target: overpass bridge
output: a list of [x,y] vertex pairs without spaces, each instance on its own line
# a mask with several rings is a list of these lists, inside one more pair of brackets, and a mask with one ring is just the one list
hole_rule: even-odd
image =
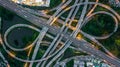
[[[42,30],[40,29],[45,27],[49,30],[45,31],[45,33],[49,32],[55,35],[57,37],[54,37],[53,41],[50,45],[50,46],[47,50],[43,56],[40,60],[34,60],[34,58],[33,56],[33,60],[27,60],[21,59],[15,56],[12,57],[14,58],[20,61],[25,62],[29,62],[31,63],[36,62],[40,62],[38,65],[38,67],[39,67],[40,64],[44,67],[46,62],[48,58],[50,58],[52,54],[52,57],[55,57],[45,66],[48,67],[51,65],[52,61],[53,62],[61,56],[68,47],[70,47],[71,43],[75,48],[79,48],[86,52],[96,56],[98,56],[110,63],[116,65],[116,67],[119,67],[120,66],[120,62],[119,59],[112,56],[106,54],[99,50],[98,50],[91,46],[92,45],[83,39],[80,40],[76,39],[76,35],[79,31],[80,32],[79,28],[81,25],[82,21],[83,20],[79,20],[78,28],[70,35],[66,34],[66,31],[64,31],[66,24],[67,23],[69,19],[68,18],[70,17],[66,18],[66,20],[63,24],[62,28],[57,28],[53,26],[52,27],[53,21],[51,21],[51,18],[47,21],[48,20],[43,19],[28,12],[22,7],[17,5],[14,3],[8,0],[0,0],[0,6],[1,6],[13,12],[19,16],[23,18],[33,24],[37,26],[40,30]],[[120,19],[118,14],[110,8],[107,6],[106,5],[94,2],[88,2],[88,0],[85,1],[87,2],[82,3],[78,3],[76,6],[77,6],[82,5],[84,5],[82,16],[79,18],[81,19],[85,16],[86,10],[87,5],[90,4],[96,5],[96,4],[110,10],[112,12],[116,15],[118,19]],[[6,34],[2,34],[2,40],[6,42],[4,43],[5,42],[1,42],[3,45],[3,46],[7,53],[11,55],[12,56],[12,54],[10,54],[10,52],[6,49],[4,45],[8,43],[6,43],[7,41],[3,39],[6,39],[9,31],[12,31],[8,29],[5,33]],[[59,44],[63,38],[65,41],[63,45],[59,50],[54,53],[52,52],[54,51],[56,47],[54,46],[58,46],[58,42]],[[53,15],[54,17],[51,17],[54,18],[59,12],[63,9],[59,10],[58,9],[57,13]],[[117,27],[117,21],[115,17],[116,23],[116,27],[114,32],[116,31]],[[35,29],[33,26],[31,29],[35,30]],[[69,1],[64,4],[67,4],[71,1]],[[75,7],[75,6],[75,5],[74,4],[71,8]],[[65,10],[71,9],[69,8]],[[21,26],[21,27],[25,27],[23,26],[25,25]],[[41,64],[41,62],[43,62],[43,64]],[[43,28],[42,32],[44,30]],[[42,61],[44,60],[46,60],[46,61]],[[71,12],[72,14],[72,9]],[[40,41],[42,40],[41,38]],[[15,24],[14,26],[16,26]],[[39,40],[39,36],[38,39]],[[41,42],[37,42],[39,43]],[[18,25],[19,27],[19,24]]]

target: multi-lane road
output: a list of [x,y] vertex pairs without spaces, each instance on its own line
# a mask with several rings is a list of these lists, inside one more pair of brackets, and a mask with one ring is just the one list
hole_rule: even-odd
[[[62,29],[56,28],[46,23],[48,21],[43,20],[43,19],[31,14],[32,13],[28,13],[26,10],[19,6],[15,4],[8,0],[0,0],[0,6],[1,6],[13,12],[19,16],[27,20],[33,24],[37,26],[41,29],[41,28],[46,27],[48,28],[48,32],[49,32],[55,35],[59,35],[58,34],[63,36],[65,39],[70,41],[71,42],[73,42],[75,47],[77,48],[81,48],[83,50],[96,56],[98,56],[110,63],[116,65],[118,67],[120,66],[120,61],[115,58],[108,55],[94,48],[89,45],[90,43],[85,42],[87,41],[81,40],[77,40],[77,39],[70,36],[66,34],[64,33],[66,32],[61,32],[60,30]],[[59,54],[59,52],[57,56],[61,55]],[[88,3],[86,2],[86,4],[90,4]],[[66,49],[67,45],[66,47],[63,48]],[[94,2],[91,3],[94,4]],[[61,50],[60,54],[62,52]],[[67,43],[69,44],[69,42]]]

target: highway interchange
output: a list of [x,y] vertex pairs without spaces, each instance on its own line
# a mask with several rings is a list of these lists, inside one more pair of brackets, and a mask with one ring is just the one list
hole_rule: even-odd
[[[120,18],[118,14],[113,10],[107,6],[103,4],[97,3],[97,1],[95,2],[88,2],[88,0],[84,0],[86,1],[82,3],[81,4],[82,0],[76,0],[73,6],[70,7],[64,10],[62,9],[64,8],[73,0],[70,0],[63,4],[58,7],[59,9],[52,15],[48,21],[43,20],[43,19],[36,16],[28,12],[23,8],[17,5],[10,1],[6,0],[0,0],[0,5],[15,13],[19,16],[27,20],[33,24],[39,27],[40,28],[36,30],[41,33],[45,31],[44,29],[42,31],[41,28],[46,28],[47,28],[46,32],[49,32],[57,36],[55,37],[54,38],[54,39],[47,50],[46,51],[42,58],[39,60],[34,60],[36,53],[36,52],[38,49],[38,47],[36,47],[37,49],[36,48],[33,57],[32,55],[33,59],[31,60],[26,60],[19,58],[15,56],[12,57],[23,62],[30,62],[31,64],[31,66],[29,67],[32,67],[32,63],[35,62],[39,62],[41,63],[38,63],[37,67],[42,66],[40,67],[45,67],[45,65],[45,64],[50,57],[54,57],[46,66],[47,67],[48,67],[59,57],[63,54],[66,49],[70,47],[73,42],[74,44],[72,45],[76,48],[79,48],[88,53],[92,54],[96,56],[98,56],[110,63],[116,65],[116,67],[118,67],[120,66],[120,62],[118,58],[114,57],[111,53],[100,44],[96,39],[105,39],[109,37],[115,32],[117,31],[118,25],[118,18],[120,22]],[[109,35],[104,37],[100,37],[92,36],[86,33],[81,30],[82,26],[83,26],[88,22],[85,21],[88,21],[88,19],[97,14],[106,14],[112,16],[115,21],[115,27],[113,32]],[[108,54],[108,55],[104,53],[99,50],[98,50],[91,46],[91,44],[87,42],[83,39],[81,40],[77,40],[76,37],[79,31],[81,33],[85,36],[93,41],[95,41],[97,44],[102,46]],[[66,33],[69,27],[74,19],[75,15],[77,14],[78,10],[81,5],[84,5],[81,16],[80,17],[78,20],[78,24],[76,28],[71,34],[72,35],[67,35]],[[93,11],[96,6],[96,4],[107,9],[113,13],[113,14],[103,11],[95,12],[97,13],[92,13],[92,11],[88,13],[87,17],[84,20],[85,15],[87,10],[88,4],[93,4],[94,6]],[[69,16],[66,19],[62,24],[64,25],[60,28],[62,29],[58,28],[57,28],[51,25],[66,11],[69,10],[70,10]],[[8,33],[12,30],[9,28],[5,33],[3,36],[4,36],[3,41],[5,41],[5,44],[2,41],[3,46],[7,53],[11,55],[9,51],[8,51],[4,45],[8,45],[7,46],[13,50],[18,50],[18,51],[20,50],[18,49],[12,48],[7,42],[7,38],[6,40]],[[44,35],[41,35],[37,37],[35,41],[34,41],[32,46],[30,45],[28,48],[29,48],[36,44],[34,43],[37,42],[36,46],[39,46],[40,42],[41,44],[42,39],[38,37],[44,36],[43,37],[47,34]],[[55,49],[61,41],[64,37],[66,40],[62,46],[62,47],[55,51]],[[36,28],[32,26],[26,25],[28,27],[34,30],[35,30],[37,29]],[[13,27],[18,27],[19,25],[18,23],[17,25],[13,25]],[[20,23],[20,27],[24,27],[25,24],[21,25]],[[65,28],[67,24],[69,26],[66,28]],[[21,50],[26,50],[27,48],[26,49],[20,49]],[[71,21],[68,20],[72,19],[71,20]],[[39,61],[42,61],[42,64],[41,62]],[[87,22],[86,23],[85,23],[83,22]],[[50,36],[49,33],[48,35]],[[75,13],[74,11],[75,9]],[[78,8],[75,8],[76,7]]]

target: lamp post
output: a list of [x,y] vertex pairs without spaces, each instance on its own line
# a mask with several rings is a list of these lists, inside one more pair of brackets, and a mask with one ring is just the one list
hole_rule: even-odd
[[1,30],[1,22],[2,24],[1,20],[2,20],[0,16],[0,32]]

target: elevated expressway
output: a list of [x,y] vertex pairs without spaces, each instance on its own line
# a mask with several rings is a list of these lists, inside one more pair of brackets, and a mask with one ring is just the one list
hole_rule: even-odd
[[[66,22],[61,29],[59,28],[57,28],[51,25],[53,24],[49,22],[51,20],[47,21],[43,20],[43,19],[36,16],[26,11],[26,10],[19,6],[8,0],[0,0],[0,5],[5,8],[13,12],[19,16],[25,19],[38,27],[40,28],[38,29],[44,28],[44,27],[48,28],[47,32],[49,32],[55,35],[56,35],[56,36],[51,44],[52,45],[51,48],[52,48],[54,44],[55,46],[55,42],[57,47],[57,44],[61,41],[62,38],[65,38],[66,40],[63,46],[63,50],[62,50],[59,52],[58,53],[52,61],[55,61],[70,45],[71,44],[73,43],[73,45],[75,48],[79,48],[82,49],[82,50],[87,52],[96,56],[98,56],[110,63],[116,65],[116,67],[119,67],[120,65],[120,61],[118,59],[108,55],[98,50],[91,46],[90,47],[90,43],[89,43],[84,40],[78,40],[74,37],[76,37],[76,33],[78,33],[78,31],[75,31],[73,34],[69,35],[68,35],[64,32],[63,31],[63,30],[66,25]],[[86,2],[82,3],[77,4],[77,5],[94,4],[98,4],[98,5],[110,10],[112,12],[117,16],[119,20],[120,20],[120,19],[119,15],[110,8],[109,7],[99,3],[91,2],[87,2],[88,1],[86,0]],[[29,63],[35,62],[39,62],[43,60],[36,60],[38,61],[33,60],[27,61],[28,60],[23,60],[16,58],[17,59],[24,62],[31,62]],[[43,58],[44,58],[48,55],[45,55],[50,53],[48,52],[50,51],[46,52],[46,54],[44,54]],[[50,67],[48,66],[52,63],[48,63],[48,65],[45,65],[48,67]],[[84,9],[85,11],[85,7],[86,7],[85,5]],[[66,21],[67,23],[68,18]],[[39,67],[40,62],[38,65]],[[78,21],[81,22],[81,21],[82,20]],[[79,28],[76,29],[79,30]],[[44,64],[41,65],[44,66]],[[6,38],[1,38],[4,39]],[[60,41],[56,41],[59,40],[60,40]],[[52,53],[51,51],[50,54]],[[83,12],[85,12],[84,10]],[[80,27],[79,25],[78,27]],[[33,27],[32,29],[34,29]],[[83,14],[84,16],[84,13]],[[82,16],[81,17],[82,19]],[[116,29],[115,30],[116,32]]]

